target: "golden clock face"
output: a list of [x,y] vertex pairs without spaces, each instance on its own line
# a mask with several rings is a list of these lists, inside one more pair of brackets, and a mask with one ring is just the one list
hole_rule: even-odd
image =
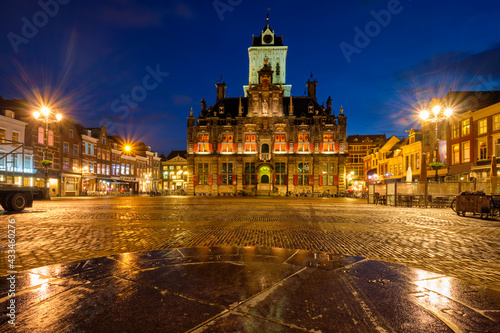
[[265,35],[263,39],[265,43],[271,43],[272,41],[272,36],[270,35]]

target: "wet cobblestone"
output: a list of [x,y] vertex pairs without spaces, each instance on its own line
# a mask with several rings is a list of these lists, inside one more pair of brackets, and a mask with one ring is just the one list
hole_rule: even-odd
[[18,271],[64,262],[119,253],[183,247],[210,246],[262,246],[309,250],[365,257],[402,264],[452,276],[500,290],[500,221],[458,216],[450,209],[405,208],[369,205],[363,200],[340,198],[328,199],[324,198],[188,197],[119,197],[113,198],[63,199],[46,202],[36,201],[31,212],[0,216],[4,231],[0,235],[0,273],[5,274],[7,267],[7,218],[16,219],[16,263]]

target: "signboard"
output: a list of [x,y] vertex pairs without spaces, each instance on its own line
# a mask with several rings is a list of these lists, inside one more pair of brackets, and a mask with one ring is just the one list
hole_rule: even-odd
[[447,164],[447,141],[445,140],[438,140],[438,141],[439,161],[444,164]]

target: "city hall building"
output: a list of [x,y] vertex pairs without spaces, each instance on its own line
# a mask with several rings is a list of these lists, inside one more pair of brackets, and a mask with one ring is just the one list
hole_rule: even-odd
[[187,135],[188,195],[285,195],[289,193],[328,193],[333,194],[346,189],[345,161],[347,156],[346,137],[346,118],[341,107],[338,115],[332,110],[332,98],[328,98],[326,107],[318,103],[316,97],[316,81],[312,76],[307,82],[307,96],[297,97],[291,95],[291,85],[286,85],[286,68],[287,46],[283,45],[282,36],[277,36],[267,23],[260,35],[254,38],[249,50],[249,83],[243,87],[244,97],[226,97],[226,83],[221,80],[216,83],[217,99],[214,105],[207,108],[206,100],[202,99],[200,115],[196,118],[192,112],[188,118]]

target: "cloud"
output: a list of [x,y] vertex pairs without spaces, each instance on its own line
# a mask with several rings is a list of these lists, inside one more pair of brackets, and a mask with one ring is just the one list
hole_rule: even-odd
[[500,87],[496,82],[495,78],[500,77],[500,63],[498,60],[500,57],[500,44],[496,44],[491,48],[478,53],[457,52],[439,53],[427,59],[412,67],[396,73],[395,80],[413,84],[412,90],[427,90],[430,84],[445,84],[454,90],[498,90]]

